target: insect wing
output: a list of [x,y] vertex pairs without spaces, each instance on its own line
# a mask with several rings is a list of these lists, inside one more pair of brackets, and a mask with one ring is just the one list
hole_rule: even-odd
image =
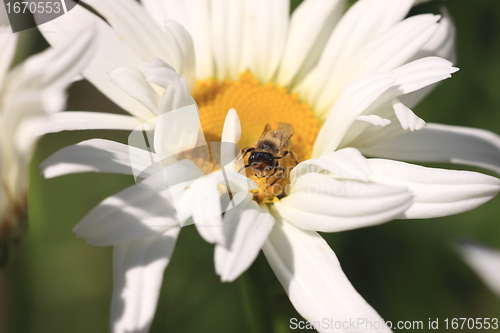
[[278,123],[278,128],[273,132],[276,132],[275,137],[280,143],[280,149],[288,145],[290,139],[294,133],[294,130],[292,126],[288,124],[284,123]]
[[267,124],[264,129],[259,139],[260,142],[260,140],[269,139],[269,137],[266,138],[271,131],[271,127],[270,124]]

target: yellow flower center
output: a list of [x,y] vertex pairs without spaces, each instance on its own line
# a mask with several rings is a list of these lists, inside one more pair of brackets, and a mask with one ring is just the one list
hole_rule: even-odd
[[[259,203],[271,202],[286,194],[285,188],[289,181],[289,173],[295,164],[294,159],[297,158],[298,162],[310,158],[314,142],[321,125],[319,120],[314,117],[313,113],[307,104],[299,101],[297,95],[288,93],[286,89],[271,83],[263,85],[256,80],[251,73],[246,72],[240,75],[240,79],[236,81],[227,80],[223,82],[212,80],[197,82],[193,95],[199,107],[202,128],[207,142],[220,142],[222,131],[226,115],[232,107],[236,110],[240,119],[242,130],[242,135],[238,144],[241,149],[254,145],[268,123],[274,130],[280,122],[292,125],[294,129],[294,133],[291,139],[291,149],[294,153],[278,161],[280,167],[285,167],[286,171],[280,174],[279,169],[272,170],[276,172],[257,173],[249,167],[246,174],[260,186],[258,190],[253,191],[254,199]],[[244,160],[248,164],[249,153]]]
[[228,112],[232,107],[236,110],[240,119],[242,130],[242,135],[238,145],[243,149],[253,144],[258,140],[266,125],[270,124],[272,128],[276,128],[278,122],[288,123],[294,127],[294,134],[291,140],[293,150],[297,156],[299,162],[311,157],[313,145],[321,125],[320,121],[314,117],[313,113],[307,104],[299,101],[297,95],[288,93],[285,88],[269,83],[262,85],[248,72],[241,74],[238,81],[227,80],[223,82],[212,80],[197,82],[193,95],[199,107],[201,123],[207,142],[215,142],[220,141],[225,118]]

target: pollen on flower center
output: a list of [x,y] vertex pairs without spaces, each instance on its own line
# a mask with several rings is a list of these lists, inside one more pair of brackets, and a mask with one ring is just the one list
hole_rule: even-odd
[[310,157],[313,145],[320,128],[320,122],[314,117],[313,113],[307,104],[299,101],[298,97],[294,94],[290,94],[285,88],[269,83],[262,85],[248,72],[241,74],[238,81],[227,80],[223,82],[212,80],[197,82],[193,95],[199,108],[202,127],[207,141],[220,141],[224,121],[228,111],[233,107],[238,113],[242,129],[242,134],[239,145],[242,149],[251,145],[258,140],[267,123],[276,128],[278,122],[288,123],[294,127],[294,134],[292,138],[292,149],[296,154],[299,162]]

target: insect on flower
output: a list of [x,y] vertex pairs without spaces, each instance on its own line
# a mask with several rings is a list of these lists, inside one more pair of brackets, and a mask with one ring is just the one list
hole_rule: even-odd
[[278,123],[278,128],[271,131],[271,127],[268,123],[259,139],[250,147],[244,149],[243,158],[250,153],[247,161],[242,169],[246,168],[247,176],[258,184],[259,188],[253,191],[254,199],[260,203],[272,202],[274,198],[279,196],[285,192],[283,190],[289,181],[289,174],[292,168],[298,164],[295,154],[291,149],[292,144],[291,141],[294,131],[293,127],[289,124],[285,123]]

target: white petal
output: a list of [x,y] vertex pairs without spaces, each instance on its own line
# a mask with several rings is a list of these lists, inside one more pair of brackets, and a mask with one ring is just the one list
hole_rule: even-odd
[[396,161],[380,159],[368,159],[372,171],[371,180],[378,183],[394,186],[408,187],[415,196],[412,206],[404,212],[405,218],[432,218],[456,214],[471,210],[492,199],[500,190],[500,180],[496,178],[475,172],[428,168]]
[[158,26],[162,26],[162,25],[166,20],[167,19],[166,14],[166,9],[165,9],[167,1],[145,0],[141,1],[141,5],[142,4],[149,15],[151,19],[152,19],[156,22]]
[[[36,74],[40,75],[39,82],[34,82],[43,86],[47,93],[53,91],[59,94],[61,90],[65,90],[72,81],[74,77],[87,67],[94,57],[97,51],[98,45],[99,35],[94,27],[88,27],[72,32],[67,40],[62,41],[56,47],[50,48],[44,52],[30,58],[22,64],[20,70],[26,75],[25,80],[27,80],[29,85],[34,83],[28,81],[34,79]],[[52,96],[47,96],[48,100]],[[48,108],[52,112],[55,110]]]
[[422,129],[426,125],[425,121],[420,118],[414,114],[412,110],[411,110],[403,104],[397,99],[394,99],[392,103],[395,113],[403,129],[413,131]]
[[[181,226],[186,226],[188,222],[192,223],[192,219],[189,219],[195,209],[193,202],[193,191],[191,189],[193,183],[204,176],[203,172],[191,161],[187,159],[183,159],[174,163],[163,169],[162,175],[158,175],[157,184],[149,183],[154,187],[163,193],[166,188],[167,188],[176,211],[178,220]],[[154,178],[150,177],[145,180],[151,179],[154,180]],[[145,184],[142,181],[139,185]]]
[[[192,216],[198,231],[205,240],[210,243],[216,243],[220,245],[226,245],[226,240],[224,235],[222,214],[242,204],[248,193],[254,186],[253,182],[246,177],[235,172],[227,172],[215,172],[196,180],[191,187],[192,196],[191,199]],[[230,197],[228,193],[221,191],[221,185],[232,193]]]
[[[61,42],[58,46],[50,48],[43,52],[31,57],[8,73],[3,93],[3,99],[14,98],[17,93],[23,93],[31,89],[42,95],[42,101],[41,105],[46,113],[62,111],[66,100],[64,92],[71,82],[74,76],[82,70],[91,60],[95,53],[97,45],[95,29],[87,27],[88,28],[74,31],[70,35],[71,39],[67,39]],[[22,111],[11,109],[5,109],[7,113],[17,113],[21,120],[29,110]]]
[[323,154],[334,151],[337,147],[353,122],[377,99],[394,84],[391,74],[374,74],[365,77],[355,82],[349,84],[343,89],[342,93],[320,131],[316,140],[313,150],[313,158],[319,157]]
[[153,83],[162,88],[167,89],[171,85],[175,84],[175,80],[180,76],[173,70],[162,68],[156,68],[154,69],[149,69],[144,72],[147,81]]
[[377,126],[373,126],[366,122],[360,122],[358,121],[354,123],[344,137],[338,147],[353,147],[359,149],[367,145],[372,145],[376,143],[401,134],[405,132],[397,118],[391,103],[387,103],[376,109],[377,115],[384,119],[386,119],[391,122],[383,127]]
[[12,29],[9,26],[10,24],[6,9],[5,7],[0,7],[0,26],[2,26],[6,28],[4,29],[12,33]]
[[162,158],[169,157],[196,147],[198,139],[200,127],[200,121],[196,104],[191,104],[159,115],[157,121],[154,137],[154,147],[157,154]]
[[276,81],[280,86],[286,86],[291,83],[295,76],[300,76],[295,80],[300,81],[317,62],[326,43],[328,38],[342,15],[345,7],[345,0],[305,0],[294,11],[291,17],[289,30],[285,48]]
[[422,100],[432,91],[439,85],[439,81],[438,83],[433,84],[416,91],[403,95],[399,96],[398,99],[405,105],[410,108],[413,108]]
[[451,62],[442,58],[434,57],[426,57],[428,58],[419,59],[399,67],[391,71],[395,81],[393,86],[389,89],[368,108],[362,113],[366,115],[371,114],[376,114],[382,117],[383,115],[379,113],[379,108],[384,108],[386,103],[392,102],[393,99],[397,97],[405,98],[407,94],[413,93],[426,88],[438,82],[451,77],[451,74],[457,72],[458,68],[453,67]]
[[[39,133],[45,124],[46,120],[45,117],[29,118],[22,122],[18,129],[17,134],[14,138],[15,146],[16,147],[18,156],[24,156],[24,158],[30,157],[26,161],[30,160],[33,155],[33,152],[36,147],[36,143],[39,137],[32,133]],[[35,107],[32,104],[31,107]],[[40,101],[37,102],[40,103]]]
[[223,80],[228,78],[232,80],[237,80],[240,70],[242,53],[244,20],[244,1],[236,0],[231,1],[219,0],[215,0],[211,2],[211,9],[212,17],[211,21],[212,27],[211,31],[212,37],[214,57],[217,73],[217,79]]
[[196,78],[201,80],[215,76],[214,63],[212,53],[213,44],[210,33],[210,17],[209,12],[210,2],[203,0],[194,0],[190,1],[180,0],[165,0],[160,2],[156,0],[144,0],[142,2],[149,13],[157,22],[159,25],[163,25],[166,20],[171,19],[179,23],[186,28],[189,33],[192,37],[195,51],[196,74]]
[[162,283],[164,271],[170,260],[180,228],[174,228],[162,234],[115,246],[113,253],[113,278],[114,282],[112,299],[110,328],[112,333],[124,333],[128,332],[147,333],[153,320]]
[[[239,160],[238,158],[240,151],[239,147],[235,144],[240,140],[241,134],[241,127],[240,120],[237,113],[235,109],[230,109],[225,119],[220,145],[221,163],[227,171],[238,171],[244,164],[243,159]],[[214,151],[216,147],[212,147],[212,151]]]
[[390,124],[392,122],[388,119],[384,119],[376,115],[364,115],[356,117],[356,120],[361,121],[363,121],[371,124],[375,126],[378,126],[385,127],[385,126]]
[[109,140],[97,139],[91,139],[72,146],[67,147],[60,150],[45,160],[40,166],[41,171],[46,178],[52,178],[69,174],[87,172],[98,172],[128,174],[128,175],[139,174],[147,169],[146,173],[143,176],[151,175],[160,169],[159,164],[152,167],[152,153],[145,150],[140,149]]
[[117,68],[122,67],[129,67],[141,69],[145,69],[146,64],[132,48],[105,22],[94,14],[90,12],[82,6],[76,6],[71,10],[61,16],[40,26],[40,30],[44,36],[51,45],[56,45],[62,41],[69,38],[75,30],[82,29],[91,26],[95,27],[99,33],[99,41],[96,54],[93,60],[81,74],[92,83],[98,89],[116,104],[131,114],[143,120],[148,120],[155,116],[149,110],[115,85],[109,78],[108,73]]
[[281,60],[288,31],[289,13],[289,1],[285,0],[276,0],[271,2],[266,0],[244,0],[244,16],[245,27],[243,63],[248,66],[257,79],[262,83],[270,81],[274,75]]
[[321,173],[308,173],[299,177],[290,185],[290,194],[274,204],[281,216],[298,227],[308,230],[334,232],[364,227],[383,223],[399,217],[412,203],[412,194],[404,187],[399,187],[348,180],[337,180]]
[[75,227],[72,231],[80,238],[84,238],[91,246],[106,246],[124,243],[136,240],[180,227],[176,212],[168,187],[166,178],[163,172],[159,172],[143,181],[107,198],[89,212]]
[[424,14],[410,17],[395,25],[382,34],[373,39],[370,44],[363,48],[356,56],[356,60],[363,59],[361,66],[356,70],[356,76],[360,77],[375,72],[383,72],[388,71],[404,64],[412,59],[415,53],[419,51],[432,36],[438,27],[437,21],[440,19],[440,15]]
[[130,0],[109,0],[105,1],[93,0],[87,0],[86,3],[103,16],[125,43],[131,47],[141,58],[145,62],[149,62],[155,57],[159,57],[169,61],[168,56],[168,51],[172,50],[173,46],[165,42],[164,34],[162,34],[161,29],[150,17],[142,6],[138,2]]
[[452,73],[458,72],[458,68],[452,67],[452,63],[450,61],[436,57],[429,57],[420,59],[394,69],[392,72],[396,81],[397,92],[394,97],[413,92],[450,77]]
[[16,48],[17,40],[17,34],[13,33],[9,28],[0,25],[0,50],[2,50],[0,56],[0,87],[4,81],[5,76],[8,70],[12,64],[12,62]]
[[222,282],[231,282],[237,278],[253,263],[269,234],[274,224],[274,219],[269,212],[265,205],[260,206],[252,199],[254,195],[248,194],[245,202],[233,209],[225,213],[224,220],[224,230],[226,241],[226,245],[217,245],[215,251],[215,261],[216,273],[221,276]]
[[432,37],[413,58],[417,59],[430,56],[436,56],[447,59],[453,63],[456,63],[456,30],[452,19],[446,7],[441,7],[442,16],[438,28]]
[[303,162],[296,166],[292,171],[290,177],[292,181],[308,172],[320,172],[324,170],[336,175],[345,179],[351,179],[364,181],[368,181],[371,171],[366,159],[360,154],[358,150],[351,148],[345,148],[335,152],[326,154],[317,159],[310,159]]
[[81,130],[102,129],[125,130],[134,130],[144,124],[135,117],[117,114],[94,112],[59,112],[57,113],[50,114],[47,122],[41,134],[52,133],[69,130]]
[[[295,308],[306,321],[323,323],[324,318],[328,318],[328,322],[345,322],[356,321],[360,319],[381,324],[383,320],[378,314],[362,297],[354,288],[342,270],[339,262],[334,253],[321,236],[314,232],[298,229],[286,221],[281,219],[278,214],[273,213],[276,219],[276,224],[263,248],[264,253],[269,263],[288,295]],[[349,324],[344,329],[326,328],[321,324],[318,332],[374,332],[379,330],[370,329],[369,326],[360,325],[353,329],[349,329]],[[391,330],[381,330],[379,331],[387,332]]]
[[218,176],[211,174],[195,181],[191,187],[192,195],[192,216],[197,229],[201,237],[206,241],[210,243],[225,244],[226,241],[224,236],[222,216],[221,197],[218,186],[219,184]]
[[[389,0],[366,0],[356,2],[346,13],[335,28],[325,47],[318,64],[314,81],[312,85],[308,101],[311,105],[315,104],[320,94],[331,80],[333,73],[344,67],[350,62],[363,46],[367,45],[374,37],[382,33],[405,17],[411,6],[413,0],[405,0],[396,2]],[[342,80],[342,87],[350,81],[345,81],[337,75],[334,80]]]
[[175,71],[175,69],[170,65],[168,63],[157,57],[155,57],[147,66],[148,70],[153,69],[164,68]]
[[[105,1],[95,0],[89,0],[87,3],[91,6],[109,22],[113,28],[120,36],[124,42],[132,48],[141,58],[144,62],[150,62],[155,56],[163,59],[169,63],[183,76],[191,83],[194,79],[194,51],[191,38],[186,30],[177,23],[170,20],[164,22],[159,26],[153,21],[142,6],[135,1],[129,0],[122,1],[118,0]],[[166,33],[161,32],[164,25],[166,29]],[[129,24],[133,22],[136,24]]]
[[499,296],[500,296],[500,251],[477,244],[469,242],[460,243],[460,248],[463,258],[489,288]]
[[160,98],[151,85],[147,82],[144,74],[139,69],[128,67],[122,67],[112,71],[109,75],[111,79],[117,86],[146,107],[154,114],[158,114],[157,106]]
[[148,69],[144,72],[147,81],[155,84],[165,89],[170,85],[175,84],[175,79],[179,77],[179,75],[172,66],[165,62],[159,58],[156,58],[147,65]]
[[[337,148],[349,146],[360,147],[359,142],[365,141],[369,143],[376,136],[378,136],[377,141],[381,141],[383,136],[391,137],[403,133],[402,129],[399,125],[393,124],[380,128],[376,129],[360,122],[352,122],[353,117],[359,115],[359,111],[363,115],[370,115],[374,114],[390,120],[394,112],[392,108],[387,108],[394,98],[404,94],[410,93],[423,88],[441,80],[448,78],[456,70],[449,61],[435,57],[420,59],[408,64],[399,67],[392,71],[395,81],[392,87],[386,90],[370,103],[355,113],[347,113],[349,109],[342,106],[338,106],[339,102],[352,104],[357,102],[353,99],[356,95],[350,96],[343,92],[341,96],[333,108],[325,125],[327,125],[331,118],[337,118],[334,124],[340,127],[340,122],[343,121],[342,128],[337,129],[334,133],[333,137],[342,140],[337,144]],[[369,92],[370,87],[366,88],[361,85],[356,92],[362,96]],[[344,90],[348,90],[351,85],[358,85],[374,75],[366,77],[347,86]],[[358,141],[357,145],[352,144],[354,140]],[[321,130],[318,138],[321,138]]]
[[170,56],[165,58],[166,61],[173,66],[180,75],[186,79],[190,86],[194,86],[195,74],[195,58],[193,41],[187,30],[180,24],[172,20],[167,20],[165,23],[166,37],[167,35],[166,41],[171,54]]
[[168,112],[189,106],[196,106],[194,99],[191,97],[189,87],[186,80],[182,77],[178,76],[174,78],[174,80],[171,85],[167,86],[158,106],[158,111],[160,115],[164,114]]
[[18,150],[14,153],[19,157],[25,158],[32,155],[35,143],[46,119],[46,114],[47,110],[43,107],[44,97],[41,91],[34,89],[24,89],[20,88],[12,94],[8,94],[3,102],[2,119],[2,136],[7,140],[13,140],[12,149]]
[[233,108],[231,108],[226,116],[223,129],[221,142],[225,142],[236,143],[238,142],[241,136],[241,126],[237,111]]
[[411,60],[415,54],[430,39],[437,27],[438,16],[428,14],[411,17],[399,23],[386,32],[378,36],[360,50],[344,67],[340,67],[337,71],[331,73],[327,84],[323,86],[323,90],[319,94],[314,106],[319,112],[328,110],[335,101],[341,90],[345,84],[369,74],[389,71]]
[[472,128],[437,124],[428,124],[422,130],[404,134],[373,146],[363,147],[358,148],[364,155],[399,160],[431,162],[443,162],[479,166],[500,173],[500,137],[494,133],[484,130]]

